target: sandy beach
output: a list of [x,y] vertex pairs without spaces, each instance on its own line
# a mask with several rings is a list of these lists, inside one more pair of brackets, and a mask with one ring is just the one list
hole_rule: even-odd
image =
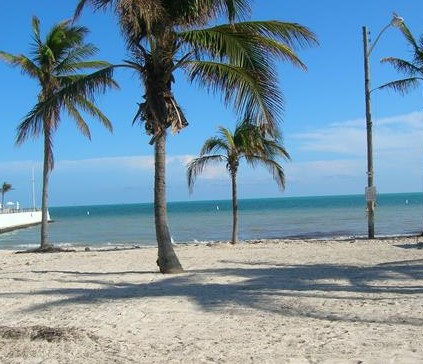
[[15,254],[9,251],[0,251],[0,363],[356,363],[423,363],[423,253],[417,238],[397,238],[371,241],[361,240],[334,241],[296,240],[273,240],[242,243],[235,246],[225,243],[205,245],[177,245],[176,250],[186,272],[178,275],[162,275],[157,272],[155,248],[79,251],[71,253],[31,254]]

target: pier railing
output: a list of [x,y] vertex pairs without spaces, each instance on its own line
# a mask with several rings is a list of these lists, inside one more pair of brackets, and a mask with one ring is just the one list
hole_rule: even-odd
[[39,208],[18,208],[20,209],[12,208],[3,208],[5,209],[0,209],[0,214],[9,214],[13,213],[30,212],[34,212],[42,210]]

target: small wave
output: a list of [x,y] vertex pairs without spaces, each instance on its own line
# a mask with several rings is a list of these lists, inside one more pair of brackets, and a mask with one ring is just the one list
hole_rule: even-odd
[[33,249],[39,247],[39,244],[35,244],[34,242],[33,244],[27,243],[29,244],[18,244],[13,246],[13,248],[24,249]]

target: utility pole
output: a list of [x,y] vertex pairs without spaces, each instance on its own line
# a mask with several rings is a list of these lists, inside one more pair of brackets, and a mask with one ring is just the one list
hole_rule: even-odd
[[393,12],[393,16],[390,23],[388,24],[381,30],[370,48],[369,49],[368,30],[366,26],[362,26],[363,38],[364,60],[365,88],[366,127],[367,145],[367,186],[365,190],[365,194],[367,203],[368,229],[368,239],[374,239],[375,235],[375,215],[376,193],[376,188],[374,185],[373,149],[373,135],[372,128],[373,128],[371,112],[371,98],[370,73],[369,58],[373,50],[383,33],[391,26],[396,27],[402,26],[404,19]]
[[374,226],[375,214],[376,189],[374,185],[373,151],[372,125],[371,108],[371,100],[370,77],[369,56],[370,54],[368,50],[368,31],[365,25],[362,29],[363,33],[364,59],[365,85],[365,96],[366,118],[367,153],[367,182],[366,193],[368,224],[368,239],[374,239],[375,235],[375,230]]

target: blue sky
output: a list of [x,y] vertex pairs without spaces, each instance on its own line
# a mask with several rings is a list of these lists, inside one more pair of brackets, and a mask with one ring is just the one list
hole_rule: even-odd
[[[419,1],[386,0],[372,1],[298,0],[294,2],[269,0],[256,0],[251,18],[295,22],[309,27],[318,37],[321,46],[297,51],[309,69],[305,72],[294,68],[289,64],[278,64],[279,79],[286,101],[282,127],[285,145],[293,160],[284,164],[287,182],[286,191],[280,191],[267,170],[242,168],[239,177],[239,198],[249,198],[363,193],[366,182],[366,153],[362,26],[367,24],[373,39],[390,20],[393,10],[402,16],[415,36],[423,35],[423,3]],[[91,142],[81,136],[73,122],[63,115],[61,126],[54,138],[55,168],[51,176],[50,206],[150,202],[153,195],[153,151],[142,129],[131,122],[142,93],[136,75],[122,70],[115,74],[121,88],[98,98],[99,104],[114,124],[114,131],[111,135],[94,120],[90,123],[92,135]],[[375,183],[380,193],[422,191],[423,181],[423,101],[421,88],[404,97],[387,91],[377,90],[372,93],[372,109],[374,124]],[[197,181],[193,194],[189,196],[184,169],[188,160],[197,155],[204,140],[215,134],[218,126],[234,127],[238,117],[230,110],[225,109],[219,98],[206,93],[194,85],[189,85],[182,75],[178,75],[174,91],[191,124],[178,135],[168,137],[168,200],[230,199],[230,181],[223,165],[209,169]],[[36,102],[37,84],[4,63],[0,63],[1,91],[0,124],[0,181],[10,182],[15,188],[6,198],[28,206],[31,202],[31,174],[34,166],[38,202],[41,188],[42,140],[31,140],[19,147],[15,146],[16,126]],[[31,16],[38,15],[44,34],[55,23],[72,15],[76,1],[57,1],[41,0],[33,1],[17,0],[13,2],[2,2],[0,14],[1,41],[0,49],[12,53],[28,53],[31,33]],[[101,50],[96,58],[118,63],[127,56],[114,17],[108,12],[91,13],[87,8],[79,22],[91,30],[89,39]],[[379,62],[385,55],[409,59],[410,50],[397,29],[389,28],[383,35],[370,56],[372,88],[397,78],[398,74],[388,65]]]

